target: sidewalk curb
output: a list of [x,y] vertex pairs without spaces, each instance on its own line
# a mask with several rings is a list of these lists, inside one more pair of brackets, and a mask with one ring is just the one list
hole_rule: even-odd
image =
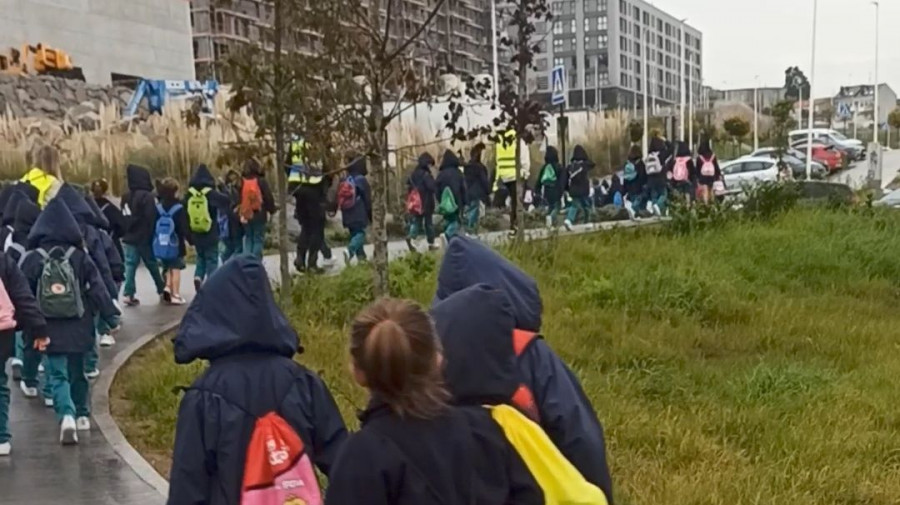
[[109,394],[112,385],[119,371],[135,353],[160,336],[173,330],[181,323],[181,317],[163,325],[154,331],[145,334],[116,354],[92,387],[93,418],[96,426],[115,452],[135,473],[142,480],[155,490],[165,499],[168,495],[169,483],[128,441],[111,415]]

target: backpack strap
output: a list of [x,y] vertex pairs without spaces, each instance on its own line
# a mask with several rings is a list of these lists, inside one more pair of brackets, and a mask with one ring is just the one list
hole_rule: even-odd
[[193,187],[188,187],[188,192],[189,192],[191,196],[195,196],[201,193],[199,191]]
[[45,260],[49,259],[50,255],[49,256],[49,252],[44,249],[40,247],[34,250]]
[[157,202],[156,205],[157,210],[159,214],[163,215],[167,215],[167,214],[161,203]]
[[105,212],[105,210],[112,204],[108,202],[99,207],[101,211],[101,212]]
[[171,217],[179,211],[182,210],[183,207],[181,203],[177,203],[170,208],[169,212],[169,216]]
[[71,257],[77,249],[73,246],[70,246],[66,251],[63,257],[63,260],[68,261],[69,261]]

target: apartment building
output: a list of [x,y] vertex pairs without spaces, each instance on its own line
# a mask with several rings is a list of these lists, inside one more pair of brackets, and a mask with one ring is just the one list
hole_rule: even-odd
[[684,62],[684,90],[687,95],[689,80],[697,101],[702,80],[702,36],[701,32],[644,0],[552,0],[551,9],[554,16],[552,22],[539,24],[537,33],[544,33],[535,61],[538,70],[530,90],[539,96],[550,97],[550,75],[554,66],[565,65],[570,107],[641,109],[648,64],[651,111],[679,104],[679,66]]
[[[869,84],[842,86],[837,95],[833,97],[833,104],[835,120],[841,122],[846,127],[855,124],[859,127],[871,128],[873,124],[875,98],[874,85]],[[896,107],[897,95],[888,84],[881,83],[878,89],[879,93],[878,120],[879,125],[886,123],[889,115]]]
[[[426,29],[420,45],[420,59],[425,67],[449,66],[461,73],[475,74],[490,71],[491,60],[489,0],[445,0],[441,10]],[[202,78],[215,76],[215,63],[221,61],[238,45],[261,42],[265,28],[270,27],[273,19],[272,2],[264,0],[232,0],[228,3],[217,0],[191,0],[191,18],[194,42],[194,59],[198,76]],[[402,0],[395,6],[391,37],[399,41],[411,37],[428,18],[434,3],[428,0]],[[296,51],[314,51],[315,37],[311,35],[305,38],[300,37]]]

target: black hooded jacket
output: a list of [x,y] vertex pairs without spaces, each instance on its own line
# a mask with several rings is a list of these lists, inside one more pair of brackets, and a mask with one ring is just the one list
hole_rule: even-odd
[[[559,204],[563,191],[567,184],[567,173],[560,165],[559,152],[554,146],[547,146],[544,158],[544,165],[538,175],[536,186],[536,193],[540,195],[546,204],[550,205],[554,203]],[[555,177],[555,181],[543,183],[543,179]],[[553,177],[547,174],[548,171],[554,171]]]
[[[66,204],[59,198],[53,198],[38,217],[29,234],[28,240],[30,249],[40,248],[52,255],[63,255],[70,248],[75,248],[69,260],[80,286],[85,310],[81,319],[47,319],[47,334],[51,340],[47,353],[54,354],[85,353],[93,347],[95,339],[94,314],[99,313],[107,322],[116,323],[119,313],[106,289],[95,264],[83,249],[83,239],[81,229]],[[37,293],[38,285],[43,269],[44,259],[38,252],[31,252],[24,261],[21,268],[29,282],[32,292]]]
[[91,258],[97,267],[103,281],[111,296],[117,292],[116,280],[113,275],[107,250],[109,244],[105,244],[98,227],[107,221],[101,217],[95,214],[86,200],[74,187],[67,183],[62,185],[54,199],[60,199],[66,204],[82,231],[85,246]]
[[[124,281],[124,255],[121,249],[121,245],[116,243],[112,238],[110,231],[111,225],[110,223],[93,198],[85,195],[84,199],[93,212],[98,233],[102,247],[107,259],[112,277],[115,283],[120,283]],[[114,300],[118,295],[118,288],[110,292]]]
[[[29,340],[34,337],[47,337],[47,323],[40,309],[33,292],[27,279],[17,265],[17,259],[6,253],[0,252],[0,279],[14,308],[14,317],[17,324],[16,329],[22,330]],[[14,344],[14,330],[5,330],[0,333],[0,362],[5,363],[6,359],[13,356]]]
[[[12,242],[17,244],[27,251],[28,248],[28,235],[30,231],[41,212],[40,207],[35,203],[27,200],[20,203],[16,211],[15,220],[13,224]],[[11,256],[18,262],[20,258],[17,252],[12,252],[12,249],[7,249],[7,255]]]
[[154,188],[150,173],[146,168],[135,165],[129,165],[126,170],[126,175],[129,192],[122,196],[122,213],[125,219],[124,232],[122,236],[122,242],[137,247],[151,247],[157,216],[157,210],[153,193]]
[[15,220],[16,211],[20,203],[29,199],[24,194],[18,191],[13,191],[7,200],[6,204],[2,210],[3,214],[0,218],[0,225],[3,225],[0,229],[0,246],[6,243],[6,239],[13,231],[13,224]]
[[478,202],[483,202],[488,206],[491,192],[491,184],[489,179],[488,170],[480,158],[482,154],[481,150],[473,149],[471,158],[464,169],[464,173],[467,204]]
[[342,223],[345,228],[352,229],[364,229],[370,223],[372,216],[372,199],[370,186],[366,177],[368,174],[366,157],[362,156],[353,161],[347,169],[348,177],[352,177],[356,186],[357,200],[351,208],[341,210],[342,219]]
[[568,174],[568,193],[574,198],[585,198],[590,196],[590,179],[589,175],[595,164],[590,160],[584,147],[580,145],[576,145],[573,151],[572,161],[567,170]]
[[124,258],[124,253],[121,243],[125,227],[125,219],[120,208],[104,196],[99,198],[94,199],[94,202],[108,222],[108,227],[107,229],[120,256]]
[[659,156],[660,163],[662,163],[663,169],[660,173],[654,174],[647,174],[647,185],[652,188],[659,189],[663,187],[667,184],[667,170],[669,166],[669,159],[671,155],[668,149],[666,142],[660,138],[654,137],[650,142],[648,149],[648,153],[655,153]]
[[[700,144],[698,150],[698,156],[696,162],[698,177],[698,181],[702,184],[711,186],[716,180],[720,180],[722,177],[721,170],[716,155],[712,149],[708,139],[703,139]],[[712,163],[714,168],[714,176],[706,176],[701,173],[704,165],[707,161]]]
[[[612,484],[607,463],[603,428],[583,390],[578,379],[544,340],[539,338],[533,341],[517,359],[519,380],[533,392],[540,416],[540,424],[557,447],[588,481],[602,488],[611,505],[613,501]],[[540,332],[542,320],[542,304],[539,291],[535,280],[489,247],[473,239],[459,236],[451,240],[439,271],[435,305],[457,292],[478,284],[486,284],[504,292],[510,300],[516,328],[534,332]]]
[[[203,233],[191,230],[192,239],[194,244],[197,248],[208,249],[218,247],[219,233],[217,218],[220,211],[226,214],[229,210],[230,202],[228,196],[216,189],[216,182],[206,165],[200,164],[196,168],[192,177],[189,182],[189,187],[199,191],[209,188],[211,190],[206,194],[208,211],[212,222],[209,232]],[[185,194],[183,205],[186,210],[189,208],[188,203],[191,197],[189,189]],[[189,212],[186,213],[189,222]]]
[[445,189],[450,189],[460,210],[466,202],[466,191],[464,178],[460,168],[459,157],[449,149],[444,152],[436,181],[437,190],[436,197],[439,203],[442,198]]
[[623,171],[623,180],[622,184],[625,193],[632,201],[644,192],[647,178],[645,164],[640,153],[628,157],[628,161],[634,164],[637,175],[637,177],[631,180],[624,179],[624,168]]
[[425,152],[419,156],[418,162],[416,167],[410,175],[407,182],[408,190],[414,188],[418,190],[422,200],[422,205],[423,215],[433,215],[435,207],[436,184],[430,168],[436,163],[434,159],[429,153]]
[[245,256],[239,256],[226,263],[211,276],[191,304],[174,339],[175,361],[180,364],[201,360],[209,361],[209,366],[185,393],[179,409],[168,500],[168,505],[238,505],[247,447],[257,418],[274,411],[287,421],[303,441],[311,460],[327,476],[348,433],[329,390],[318,376],[292,359],[299,349],[299,339],[274,300],[266,271],[258,260]]
[[686,142],[679,141],[676,145],[676,152],[670,159],[666,170],[674,176],[674,171],[676,164],[679,159],[686,159],[688,175],[687,181],[673,181],[674,183],[685,182],[695,182],[697,179],[697,173],[696,168],[690,148]]

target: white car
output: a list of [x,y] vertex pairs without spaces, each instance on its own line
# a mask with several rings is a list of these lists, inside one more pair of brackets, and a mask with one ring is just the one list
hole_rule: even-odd
[[762,182],[774,182],[778,180],[777,160],[766,157],[746,157],[723,164],[720,168],[725,180],[726,187],[730,189],[738,189],[745,185],[751,185],[758,184]]

